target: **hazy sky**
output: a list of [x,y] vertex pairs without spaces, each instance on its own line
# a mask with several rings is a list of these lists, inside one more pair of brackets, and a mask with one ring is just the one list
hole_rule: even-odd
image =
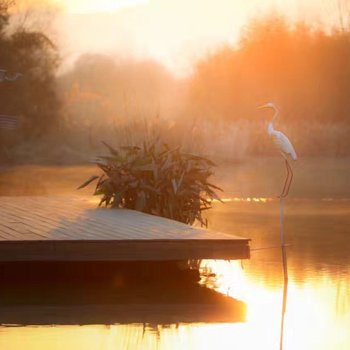
[[280,12],[293,19],[297,18],[309,21],[334,21],[335,17],[337,0],[74,0],[56,0],[65,6],[66,11],[57,23],[60,42],[66,62],[71,62],[83,52],[96,52],[112,54],[116,53],[126,57],[130,56],[155,58],[162,62],[175,73],[184,74],[190,71],[191,62],[195,59],[215,48],[228,42],[232,44],[236,41],[243,26],[250,18],[276,11]]

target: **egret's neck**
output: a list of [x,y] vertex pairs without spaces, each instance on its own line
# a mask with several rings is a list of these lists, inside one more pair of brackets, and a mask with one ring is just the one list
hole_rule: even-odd
[[278,117],[279,113],[277,109],[275,107],[274,109],[274,114],[271,121],[268,124],[267,130],[270,135],[273,133],[274,129],[273,124],[276,118]]

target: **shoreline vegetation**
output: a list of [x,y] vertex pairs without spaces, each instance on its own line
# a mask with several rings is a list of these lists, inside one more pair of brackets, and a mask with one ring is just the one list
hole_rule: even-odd
[[0,0],[0,46],[6,54],[1,56],[0,68],[24,74],[17,82],[1,82],[0,114],[17,115],[20,119],[20,127],[15,130],[0,130],[0,164],[83,164],[102,151],[101,139],[114,147],[129,145],[140,146],[144,141],[159,138],[171,147],[180,147],[185,151],[209,157],[216,162],[239,161],[247,157],[274,155],[274,151],[266,134],[266,123],[271,116],[256,113],[256,107],[267,101],[274,101],[281,109],[281,117],[277,122],[279,129],[289,135],[299,155],[310,157],[326,156],[341,157],[350,155],[350,104],[347,94],[350,88],[350,27],[327,29],[299,22],[292,22],[277,14],[266,17],[257,17],[245,25],[236,45],[224,45],[193,63],[193,74],[180,79],[175,77],[159,63],[151,60],[136,60],[91,53],[82,55],[67,72],[58,74],[62,59],[54,42],[43,28],[8,26],[12,18],[8,1]]
[[[73,194],[91,196],[91,188],[87,188],[77,191],[76,188],[86,179],[96,172],[95,164],[85,165],[36,165],[28,164],[2,167],[0,173],[0,196],[26,196],[69,195]],[[278,154],[274,157],[250,157],[244,158],[239,162],[224,162],[218,163],[212,181],[224,190],[220,195],[223,200],[227,198],[249,198],[254,197],[275,198],[276,192],[276,183],[282,183],[285,175],[283,162]],[[294,198],[350,198],[350,188],[348,184],[350,173],[350,157],[301,157],[293,167],[296,174],[295,181],[290,195]],[[96,206],[99,201],[96,197]]]
[[[60,136],[50,134],[40,139],[18,143],[12,147],[4,146],[0,147],[0,158],[1,166],[32,164],[43,165],[85,165],[92,162],[96,157],[107,155],[101,139],[116,147],[121,147],[130,145],[140,146],[146,141],[156,137],[166,141],[172,147],[180,146],[183,151],[190,152],[199,156],[211,158],[215,162],[221,163],[240,162],[247,158],[275,156],[276,152],[267,136],[265,123],[258,121],[256,123],[243,121],[235,122],[224,121],[220,122],[205,122],[195,127],[173,124],[169,127],[170,122],[157,120],[151,127],[145,126],[148,122],[141,121],[115,131],[107,130],[97,132],[88,139],[86,137],[88,133],[73,136],[69,139],[64,135],[65,143]],[[288,135],[295,145],[298,154],[304,157],[331,157],[342,158],[350,156],[350,137],[350,125],[342,124],[303,123],[299,125],[284,125],[281,121],[279,128]],[[15,131],[0,131],[0,133],[7,133],[8,138],[11,134],[15,137]],[[164,123],[160,127],[159,123]]]

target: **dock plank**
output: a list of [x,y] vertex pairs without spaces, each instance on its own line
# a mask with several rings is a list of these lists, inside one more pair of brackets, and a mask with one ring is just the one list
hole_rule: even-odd
[[172,260],[195,259],[238,259],[249,258],[249,239],[196,227],[189,226],[179,222],[131,210],[123,209],[98,208],[95,200],[90,197],[76,196],[57,196],[55,197],[0,197],[0,261],[33,261],[38,260],[49,261],[134,260]]

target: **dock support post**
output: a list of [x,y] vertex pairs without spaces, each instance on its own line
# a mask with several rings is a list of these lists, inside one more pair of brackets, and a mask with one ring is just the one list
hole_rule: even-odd
[[280,350],[284,349],[283,348],[284,325],[286,306],[287,301],[288,279],[288,275],[287,256],[285,240],[284,219],[284,199],[282,196],[280,199],[280,233],[281,247],[283,267],[284,284],[283,285],[283,292],[282,309],[281,318],[280,341]]

